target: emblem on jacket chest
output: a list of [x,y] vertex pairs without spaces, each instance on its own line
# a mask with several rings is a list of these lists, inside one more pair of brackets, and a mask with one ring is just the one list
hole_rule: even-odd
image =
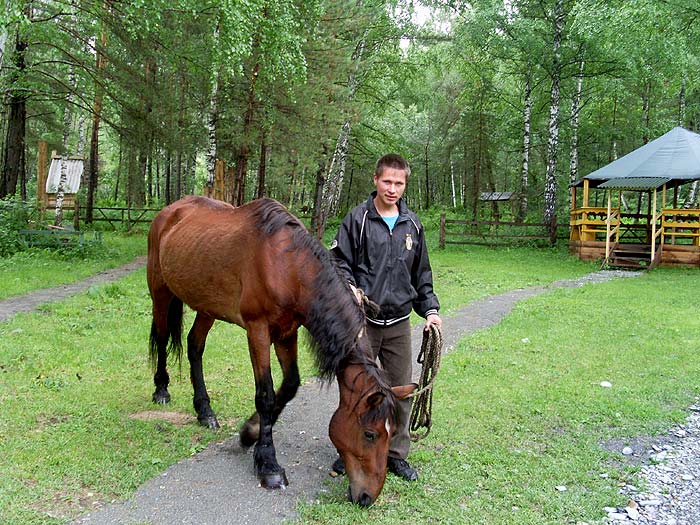
[[413,243],[412,237],[410,233],[409,232],[406,236],[405,242],[406,250],[410,250],[409,251],[412,249]]

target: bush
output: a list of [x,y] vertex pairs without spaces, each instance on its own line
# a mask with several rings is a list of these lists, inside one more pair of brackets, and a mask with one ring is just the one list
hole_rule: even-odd
[[34,209],[33,206],[23,201],[17,197],[10,197],[0,200],[0,257],[5,257],[21,250],[25,247],[20,230],[28,228],[29,218]]

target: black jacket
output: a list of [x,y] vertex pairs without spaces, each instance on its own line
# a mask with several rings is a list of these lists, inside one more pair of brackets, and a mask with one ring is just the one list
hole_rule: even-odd
[[336,258],[341,272],[348,281],[362,290],[371,300],[379,305],[381,310],[375,321],[393,321],[408,317],[413,308],[422,318],[439,310],[439,302],[433,290],[432,273],[423,228],[418,218],[406,205],[402,198],[398,202],[399,216],[392,232],[374,206],[375,191],[366,202],[352,209],[344,219],[331,247],[331,252]]

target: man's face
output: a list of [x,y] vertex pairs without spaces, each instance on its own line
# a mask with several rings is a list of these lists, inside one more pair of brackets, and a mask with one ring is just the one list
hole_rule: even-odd
[[405,170],[388,167],[384,169],[380,176],[374,175],[374,183],[377,190],[377,197],[382,205],[386,208],[393,207],[402,196],[406,188],[406,174]]

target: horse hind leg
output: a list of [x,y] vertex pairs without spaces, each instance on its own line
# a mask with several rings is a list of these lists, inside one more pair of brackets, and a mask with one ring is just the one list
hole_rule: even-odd
[[[297,361],[297,333],[284,340],[275,343],[275,351],[282,369],[283,375],[283,381],[276,393],[275,398],[275,406],[272,413],[272,424],[274,425],[282,411],[288,402],[295,397],[300,383],[300,379]],[[243,425],[239,433],[240,445],[247,448],[255,444],[259,437],[260,429],[260,417],[258,412],[254,412]]]
[[205,345],[206,337],[214,322],[214,319],[206,314],[198,313],[196,316],[195,321],[187,337],[188,347],[188,357],[190,365],[190,376],[194,391],[193,400],[194,408],[197,414],[197,418],[200,424],[211,429],[218,429],[220,426],[215,414],[211,408],[210,403],[210,399],[207,392],[204,379],[202,361]]
[[170,395],[168,391],[169,377],[167,370],[168,342],[178,354],[182,351],[180,340],[182,316],[182,302],[171,294],[154,294],[153,307],[153,317],[150,338],[150,357],[154,370],[154,380],[155,390],[152,397],[153,402],[159,404],[167,404],[170,400]]

